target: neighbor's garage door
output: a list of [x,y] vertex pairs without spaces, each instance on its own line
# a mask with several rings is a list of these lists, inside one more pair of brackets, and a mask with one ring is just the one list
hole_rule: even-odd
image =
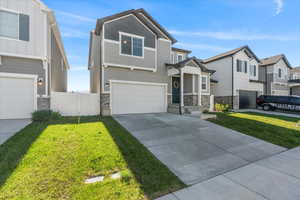
[[158,113],[167,111],[167,104],[166,95],[167,85],[163,84],[138,83],[134,82],[135,83],[129,82],[112,82],[111,89],[111,102],[112,114],[119,114],[142,113]]
[[35,78],[26,78],[6,77],[0,74],[0,119],[17,119],[30,118],[31,114],[34,110],[35,106]]
[[240,109],[243,109],[256,108],[256,102],[257,94],[259,94],[255,91],[245,91],[241,90],[243,91],[239,91],[239,105]]

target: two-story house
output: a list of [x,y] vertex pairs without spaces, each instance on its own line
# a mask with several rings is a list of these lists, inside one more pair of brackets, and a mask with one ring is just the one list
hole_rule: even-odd
[[290,95],[290,89],[288,84],[290,77],[290,71],[292,68],[289,62],[284,54],[279,54],[281,55],[278,55],[262,59],[261,60],[261,64],[260,64],[262,76],[261,75],[261,79],[265,82],[264,86],[264,90],[266,95]]
[[58,27],[53,12],[48,8],[39,0],[1,0],[0,3],[0,119],[31,118],[31,113],[37,110],[46,110],[50,109],[50,103],[51,91],[65,92],[67,89],[67,71],[69,67]]
[[259,79],[259,67],[260,61],[258,58],[248,46],[244,46],[239,48],[238,48],[204,60],[203,61],[208,69],[217,71],[213,74],[212,79],[217,80],[218,83],[212,85],[212,94],[215,95],[215,103],[229,104],[232,108],[236,109],[245,108],[256,108],[256,96],[263,94],[263,83]]
[[205,67],[202,62],[194,57],[188,57],[189,51],[171,47],[178,41],[169,33],[143,9],[133,9],[110,16],[98,19],[96,27],[91,33],[89,60],[89,65],[91,85],[91,92],[100,94],[101,110],[102,115],[139,113],[152,113],[167,112],[184,113],[187,109],[188,105],[200,110],[200,106],[209,106],[206,98],[210,93],[210,75],[214,72]]

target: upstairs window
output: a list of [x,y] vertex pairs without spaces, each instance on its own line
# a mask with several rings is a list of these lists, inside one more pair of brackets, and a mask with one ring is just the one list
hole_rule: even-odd
[[256,65],[250,65],[250,75],[256,77],[257,73],[257,69]]
[[281,78],[282,78],[282,69],[278,69],[278,77]]
[[238,59],[237,60],[237,72],[242,72],[247,73],[248,71],[248,62],[246,61],[242,61]]
[[10,12],[6,11],[0,10],[0,37],[4,37],[18,40],[29,41],[29,16],[27,15]]
[[126,55],[138,57],[143,57],[144,51],[143,53],[144,45],[144,40],[142,37],[138,37],[130,35],[125,34],[121,34],[121,53],[122,55]]
[[183,61],[183,55],[178,55],[177,58],[177,62],[179,62]]
[[202,76],[202,85],[201,83],[202,87],[202,90],[206,91],[207,89],[207,76]]

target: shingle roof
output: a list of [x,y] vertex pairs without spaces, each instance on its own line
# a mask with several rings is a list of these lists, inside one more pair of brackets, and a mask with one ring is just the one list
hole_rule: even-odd
[[[105,22],[118,18],[131,14],[132,14],[145,24],[145,25],[159,37],[163,38],[165,34],[172,42],[172,43],[176,43],[178,41],[168,32],[155,20],[143,9],[141,8],[139,9],[133,9],[125,11],[109,16],[101,18],[97,20],[97,24],[96,26],[95,33],[99,35],[102,29],[104,22]],[[159,29],[160,31],[156,30]]]
[[291,69],[291,72],[300,72],[300,65],[299,67],[295,67]]
[[180,62],[175,64],[171,64],[167,63],[166,66],[171,66],[177,68],[181,68],[185,67],[188,62],[193,61],[200,67],[203,72],[214,73],[215,73],[215,70],[211,70],[206,68],[204,65],[203,61],[200,59],[195,58],[197,57],[191,57],[189,58],[188,58]]
[[261,66],[263,66],[272,65],[277,63],[282,59],[284,60],[289,68],[292,69],[292,68],[289,62],[284,54],[281,54],[277,55],[269,57],[262,59],[261,60]]
[[210,58],[206,59],[203,60],[204,63],[207,63],[220,59],[233,55],[244,49],[247,49],[254,57],[259,63],[260,60],[258,58],[249,47],[250,46],[245,45],[245,46],[240,47],[229,51],[218,55],[214,56]]
[[182,52],[190,54],[192,51],[179,48],[173,47],[172,48],[173,51]]

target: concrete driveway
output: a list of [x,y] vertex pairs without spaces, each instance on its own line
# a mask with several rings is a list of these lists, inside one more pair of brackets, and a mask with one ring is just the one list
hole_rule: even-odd
[[143,144],[162,162],[187,185],[199,183],[225,173],[279,153],[285,151],[286,149],[260,140],[200,119],[183,116],[164,113],[165,114],[147,114],[125,115],[113,116],[117,121],[130,132]]
[[0,145],[4,143],[7,140],[14,135],[19,131],[31,123],[31,120],[27,119],[19,119],[15,120],[0,120]]

